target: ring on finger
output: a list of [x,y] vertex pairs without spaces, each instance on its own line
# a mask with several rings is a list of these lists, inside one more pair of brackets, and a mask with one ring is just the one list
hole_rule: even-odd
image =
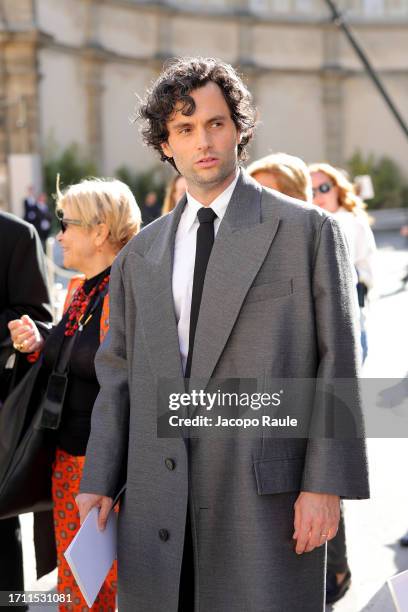
[[13,342],[13,346],[17,351],[21,351],[23,347],[23,345],[19,343]]

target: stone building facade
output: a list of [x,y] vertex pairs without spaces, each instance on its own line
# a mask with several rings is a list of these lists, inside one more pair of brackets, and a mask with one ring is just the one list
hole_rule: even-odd
[[[19,212],[19,204],[28,184],[41,187],[41,159],[51,138],[61,149],[75,142],[96,162],[100,175],[112,175],[119,166],[126,165],[133,171],[144,170],[157,163],[157,158],[142,146],[137,127],[131,121],[138,95],[143,96],[146,88],[159,72],[165,59],[177,55],[215,55],[239,67],[251,88],[259,111],[261,124],[251,150],[251,158],[279,150],[299,155],[310,161],[326,159],[341,166],[358,149],[365,153],[392,156],[408,176],[407,140],[367,76],[344,36],[331,21],[325,0],[0,0],[0,206]],[[408,119],[408,0],[338,0],[358,38],[403,115]]]

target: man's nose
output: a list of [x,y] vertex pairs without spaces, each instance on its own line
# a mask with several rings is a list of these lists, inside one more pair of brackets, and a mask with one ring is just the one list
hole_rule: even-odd
[[199,128],[197,131],[197,145],[198,149],[203,150],[204,150],[208,149],[211,145],[211,139],[207,129],[203,128]]

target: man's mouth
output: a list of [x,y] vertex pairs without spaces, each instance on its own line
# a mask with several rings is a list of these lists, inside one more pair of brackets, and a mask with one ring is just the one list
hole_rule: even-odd
[[195,164],[201,168],[209,168],[215,166],[218,162],[218,158],[213,157],[209,156],[201,159]]

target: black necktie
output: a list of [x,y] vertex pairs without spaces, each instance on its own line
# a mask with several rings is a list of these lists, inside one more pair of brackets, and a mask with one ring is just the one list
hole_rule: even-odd
[[205,276],[208,263],[214,241],[214,221],[217,216],[215,212],[210,208],[203,207],[199,209],[197,215],[200,225],[197,231],[196,253],[195,260],[193,285],[190,317],[189,338],[189,348],[185,371],[185,379],[190,377],[195,335],[202,295]]

